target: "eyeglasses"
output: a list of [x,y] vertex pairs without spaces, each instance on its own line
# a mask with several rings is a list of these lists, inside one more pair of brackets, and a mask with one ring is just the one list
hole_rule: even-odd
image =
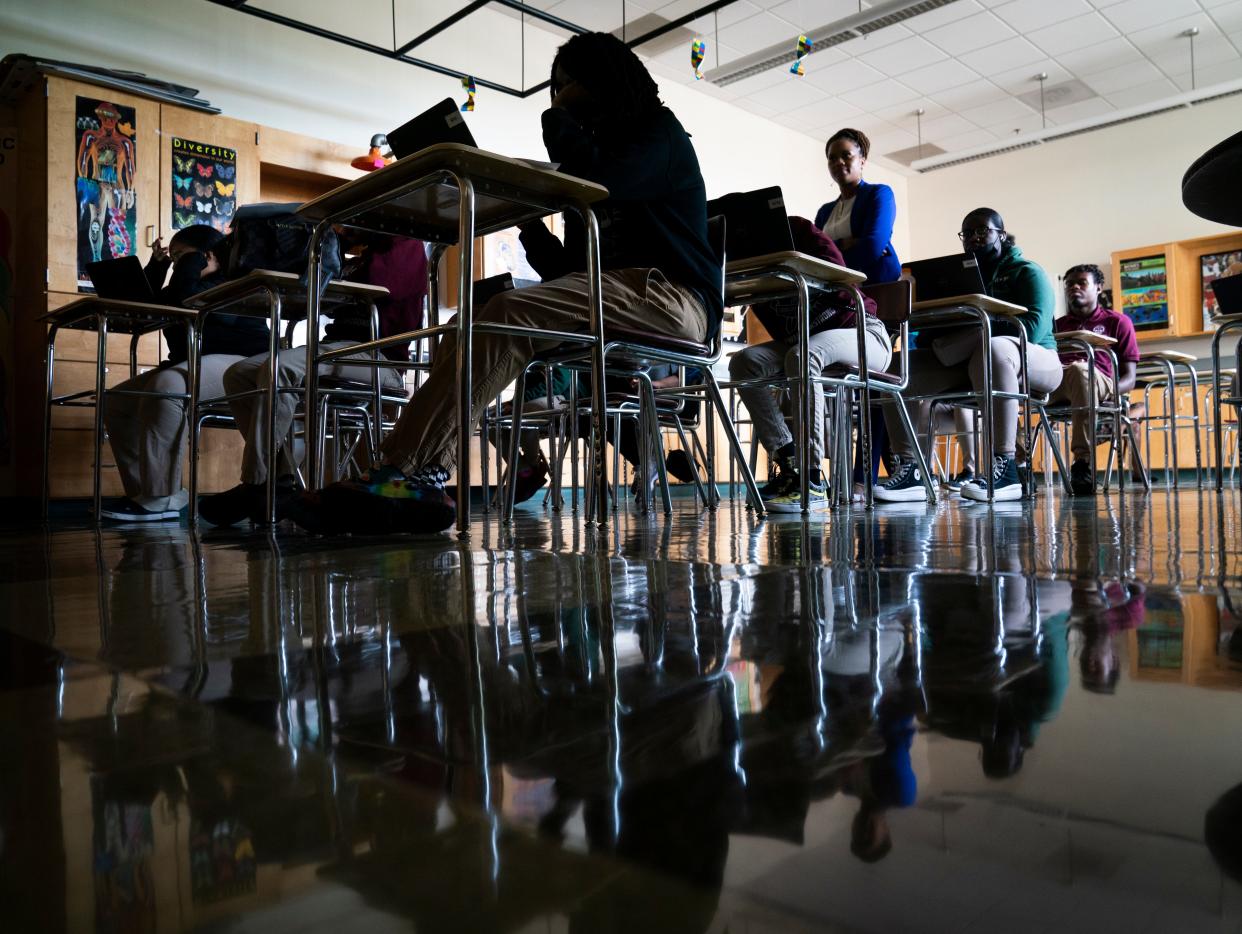
[[987,238],[992,231],[1003,232],[1001,228],[988,226],[959,231],[957,235],[962,242],[974,237]]

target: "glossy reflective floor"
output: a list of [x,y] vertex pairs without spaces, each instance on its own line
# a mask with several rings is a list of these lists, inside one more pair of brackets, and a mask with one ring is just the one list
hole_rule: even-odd
[[671,519],[621,512],[604,534],[532,507],[507,531],[481,515],[471,539],[342,540],[173,528],[0,528],[0,929],[7,931],[330,931],[1242,931],[1242,642],[1242,493],[1186,490],[1076,502],[1042,496],[1035,504],[899,506],[761,524],[736,504],[701,514],[683,498]]

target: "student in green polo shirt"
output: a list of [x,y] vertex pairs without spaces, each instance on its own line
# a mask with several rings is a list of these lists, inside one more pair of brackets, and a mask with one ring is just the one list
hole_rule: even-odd
[[[989,208],[977,208],[964,218],[959,235],[965,251],[977,259],[988,296],[1025,307],[1025,313],[1008,320],[993,319],[991,345],[992,391],[1017,392],[1021,358],[1019,326],[1025,331],[1027,343],[1026,368],[1032,392],[1047,393],[1057,388],[1061,379],[1061,368],[1053,336],[1053,320],[1056,298],[1051,282],[1039,264],[1025,258],[997,212]],[[913,396],[982,388],[982,358],[977,329],[968,328],[930,340],[930,346],[911,352],[909,394]],[[1016,500],[1022,496],[1015,458],[1018,412],[1017,400],[998,398],[992,401],[995,457],[991,466],[995,500]],[[896,436],[892,445],[902,464],[892,477],[875,490],[876,499],[885,502],[921,500],[925,494],[909,438]],[[986,501],[986,478],[981,475],[961,487],[962,497]],[[921,438],[926,429],[925,418],[916,427]]]

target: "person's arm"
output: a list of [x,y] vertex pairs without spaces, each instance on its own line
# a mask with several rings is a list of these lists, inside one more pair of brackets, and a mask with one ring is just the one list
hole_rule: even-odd
[[547,281],[566,275],[572,270],[566,254],[564,244],[539,220],[521,225],[519,239],[525,252],[528,263],[540,276],[542,280]]
[[870,208],[861,219],[862,229],[853,231],[852,242],[843,248],[847,265],[856,268],[858,264],[870,265],[880,257],[891,242],[896,213],[895,198],[889,186],[881,184],[870,186],[875,193]]
[[542,118],[544,140],[550,159],[560,164],[560,171],[600,184],[608,189],[610,198],[618,200],[646,200],[664,193],[669,172],[671,148],[659,119],[653,119],[649,125],[627,133],[620,131],[616,132],[617,146],[605,149],[598,144],[593,134],[566,109],[553,106],[544,112]]
[[144,269],[144,274],[153,292],[158,293],[163,287],[169,268],[172,264],[168,249],[162,245],[162,238],[158,238],[151,244],[152,254]]
[[1119,365],[1118,380],[1120,393],[1125,394],[1133,390],[1135,384],[1137,365],[1140,355],[1136,332],[1130,319],[1122,315],[1117,327],[1117,344],[1115,348]]
[[1022,325],[1026,330],[1028,339],[1033,337],[1042,319],[1048,321],[1048,331],[1054,331],[1052,324],[1056,303],[1055,294],[1046,276],[1034,265],[1026,265],[1021,270],[1018,281],[1012,293],[1012,301],[1027,308],[1027,311],[1017,316]]
[[1131,360],[1119,360],[1118,388],[1121,395],[1129,394],[1135,387],[1137,366],[1135,361]]
[[206,254],[199,252],[193,252],[185,255],[173,265],[172,277],[160,293],[161,301],[166,304],[179,306],[198,290],[198,282],[204,275],[208,274],[209,260]]

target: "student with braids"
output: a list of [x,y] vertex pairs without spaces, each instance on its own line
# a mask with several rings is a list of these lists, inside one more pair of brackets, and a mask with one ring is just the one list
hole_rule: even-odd
[[[542,115],[543,136],[549,156],[564,172],[604,185],[611,195],[593,207],[599,219],[604,320],[701,343],[715,333],[722,317],[718,262],[708,244],[705,189],[695,152],[678,119],[659,101],[658,88],[634,53],[613,35],[593,33],[574,36],[557,51],[551,73],[551,105]],[[327,532],[439,531],[451,525],[456,506],[442,489],[455,465],[457,377],[453,335],[448,334],[427,377],[384,444],[381,464],[358,480],[333,484],[308,503],[299,521]],[[522,227],[522,239],[529,261],[543,279],[541,285],[500,293],[478,311],[476,320],[560,331],[589,330],[584,230],[578,217],[568,214],[564,244],[538,222]],[[555,345],[534,337],[479,333],[474,338],[472,395],[476,416],[538,353]]]

